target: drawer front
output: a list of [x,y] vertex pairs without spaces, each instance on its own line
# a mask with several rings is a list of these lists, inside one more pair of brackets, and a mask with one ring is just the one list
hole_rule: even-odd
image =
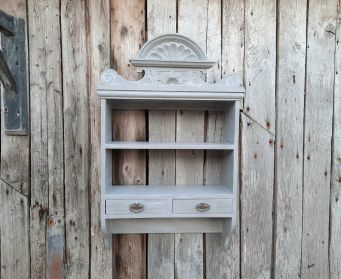
[[173,199],[173,214],[205,214],[209,215],[210,214],[228,214],[232,213],[233,209],[233,203],[232,199]]
[[157,214],[164,214],[168,212],[168,204],[167,199],[156,199],[134,200],[126,200],[122,199],[120,200],[106,200],[106,214],[111,215],[128,215]]

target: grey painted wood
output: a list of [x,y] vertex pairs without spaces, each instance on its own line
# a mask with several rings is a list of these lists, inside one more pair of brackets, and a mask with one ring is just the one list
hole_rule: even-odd
[[334,75],[335,39],[336,9],[337,0],[322,1],[317,0],[309,2],[307,34],[307,55],[305,113],[304,154],[304,175],[303,220],[302,257],[301,278],[328,278],[329,274],[328,247],[329,231],[329,211],[331,159],[331,148],[333,105]]
[[303,1],[280,1],[278,6],[279,14],[278,46],[277,53],[278,57],[277,68],[277,109],[276,148],[275,159],[276,163],[275,214],[275,233],[274,276],[280,278],[300,278],[302,227],[302,209],[303,187],[302,183],[303,165],[303,132],[305,76],[306,31],[306,21],[307,3]]
[[[110,220],[110,232],[116,234],[125,233],[126,230],[134,232],[153,233],[168,234],[171,232],[179,233],[175,235],[187,236],[190,237],[196,235],[198,231],[203,232],[217,233],[222,231],[225,225],[222,219],[218,218],[190,218],[178,219],[170,218],[172,219],[161,218],[163,219],[155,218],[149,218],[147,219],[135,219],[133,223],[129,220],[125,219]],[[175,254],[176,258],[184,262],[183,270],[189,272],[194,269],[200,269],[200,257],[202,257],[202,246],[198,246],[191,250],[186,250],[186,253],[179,254]],[[196,267],[191,267],[186,262],[190,259],[196,263]],[[176,245],[182,245],[181,240],[188,241],[186,238],[181,238],[176,241]],[[181,277],[182,275],[178,275],[175,270],[175,278]]]
[[275,132],[275,81],[276,45],[276,1],[269,0],[265,1],[246,0],[245,5],[245,85],[247,92],[244,104],[244,112],[259,123],[266,129],[273,133]]
[[30,53],[29,52],[30,66],[31,130],[31,212],[30,220],[31,252],[31,270],[33,277],[50,277],[63,278],[64,245],[65,241],[64,230],[64,189],[63,120],[62,93],[60,21],[59,1],[54,0],[45,2],[37,1],[28,1]]
[[0,181],[0,241],[0,261],[1,265],[0,274],[0,278],[30,278],[30,265],[29,242],[29,210],[27,197],[23,195],[13,188],[2,181]]
[[[13,187],[20,192],[27,196],[29,195],[30,188],[29,187],[30,183],[29,172],[29,137],[25,136],[10,136],[5,134],[5,128],[2,114],[1,129],[1,179]],[[19,0],[11,1],[1,0],[0,3],[1,10],[11,15],[25,19],[27,14],[25,0]],[[3,114],[3,102],[1,102],[1,110]],[[27,49],[25,54],[28,54]]]
[[332,168],[331,183],[330,206],[330,241],[329,246],[330,278],[333,279],[341,278],[341,218],[341,164],[341,89],[341,43],[340,45],[341,37],[341,3],[339,0],[338,4],[339,10],[336,24],[336,41],[337,41],[335,53],[335,71],[334,94],[333,138],[332,141]]
[[[222,18],[221,51],[221,71],[224,74],[233,72],[243,74],[244,48],[244,1],[239,1],[229,0],[227,1],[222,1]],[[227,245],[222,245],[220,234],[206,234],[206,274],[207,278],[239,278],[240,270],[240,239],[239,216],[239,206],[238,204],[236,215],[236,225],[235,229],[229,237]],[[212,152],[207,153],[206,156],[204,179],[206,185],[212,185],[222,183],[222,169],[220,151]],[[206,141],[220,141],[222,137],[221,133],[224,120],[224,113],[208,113]],[[229,127],[225,127],[227,130]]]
[[[175,149],[179,150],[183,149],[198,150],[234,150],[235,146],[234,144],[226,143],[192,143],[170,142],[130,142],[122,141],[120,142],[116,141],[114,142],[110,142],[105,144],[105,149],[113,150],[116,149],[130,149],[163,150],[175,150]],[[169,157],[170,152],[164,151],[164,155],[160,152],[156,155],[155,151],[150,151],[150,156],[153,158],[162,159],[162,157]],[[167,127],[167,123],[163,123],[165,124],[163,127]],[[223,134],[223,130],[221,130],[219,133]],[[162,127],[159,129],[162,130]]]
[[242,131],[241,146],[242,150],[241,183],[241,251],[241,278],[271,278],[272,246],[272,205],[273,199],[274,165],[273,155],[274,147],[274,137],[255,122],[246,116],[242,114]]
[[[193,215],[189,209],[190,205],[196,209],[200,201],[195,206],[193,199],[196,191],[184,196],[184,201],[167,199],[173,204],[173,213],[166,213],[162,206],[166,206],[166,199],[161,204],[151,192],[144,189],[139,200],[119,201],[119,186],[112,187],[107,184],[109,172],[106,156],[114,149],[177,149],[175,167],[177,171],[176,185],[204,185],[203,173],[204,165],[204,153],[202,149],[225,149],[221,162],[225,171],[223,176],[223,183],[233,192],[233,201],[227,202],[225,214],[215,208],[221,208],[221,201],[208,196],[201,200],[201,204],[211,202],[212,213],[207,211],[208,215],[219,218],[232,218],[227,222],[223,231],[225,236],[236,226],[235,214],[237,206],[237,169],[238,161],[237,157],[238,151],[235,146],[238,141],[238,133],[239,105],[235,103],[243,97],[240,78],[236,75],[227,76],[213,84],[204,81],[202,74],[196,69],[200,64],[205,70],[207,59],[200,46],[182,35],[170,34],[156,37],[145,44],[138,54],[137,58],[131,62],[146,71],[143,78],[137,81],[127,81],[112,69],[106,70],[101,74],[101,79],[98,89],[98,94],[102,99],[102,171],[103,175],[102,180],[106,194],[109,190],[111,195],[103,195],[102,206],[105,224],[109,224],[109,219],[144,218],[169,218],[204,217],[203,213]],[[144,103],[158,99],[168,101],[175,98],[181,104],[180,100],[191,100],[195,102],[218,100],[225,101],[223,119],[229,129],[221,129],[221,141],[229,141],[235,145],[229,146],[222,143],[203,143],[205,139],[205,112],[197,110],[177,110],[176,129],[176,143],[157,143],[153,140],[149,142],[127,142],[128,138],[135,140],[135,134],[130,131],[125,131],[119,126],[129,122],[129,117],[122,111],[113,110],[113,137],[115,141],[106,142],[112,132],[106,128],[110,114],[108,106],[114,104],[117,109],[114,99],[118,98],[128,102],[132,98]],[[180,266],[175,271],[176,276],[188,276],[194,272],[203,276],[203,258],[200,262],[183,265],[182,261],[177,262],[176,254],[180,258],[192,254],[192,248],[202,247],[203,239],[201,234],[191,235],[175,236],[175,244],[179,241],[181,245],[175,247],[175,264]],[[131,177],[131,171],[126,167],[121,170],[116,159],[120,157],[115,153],[113,167],[115,184],[122,184],[121,177],[125,172],[134,180],[138,181],[136,177]],[[118,222],[110,221],[110,232],[139,233],[125,228],[118,229],[111,226]],[[127,210],[129,202],[129,210],[135,203],[143,213],[137,215],[131,215]],[[157,57],[159,68],[151,68],[149,61],[155,61],[149,57]],[[169,63],[172,59],[185,69],[173,69]],[[184,232],[195,231],[189,225],[185,227]],[[193,65],[191,69],[184,64],[188,59]],[[216,10],[220,10],[218,3],[212,3]],[[185,55],[180,64],[178,55]],[[179,206],[180,201],[184,207],[182,214]],[[142,122],[138,126],[142,132],[144,126]],[[123,211],[118,210],[120,206],[126,207]],[[151,200],[145,200],[149,192]],[[134,90],[133,97],[128,90]],[[106,203],[104,212],[103,202],[104,198]],[[203,227],[199,232],[208,231]],[[160,228],[154,228],[155,232],[159,232]],[[151,129],[152,136],[156,132]],[[138,229],[132,225],[127,227]],[[116,140],[126,140],[121,143]],[[143,184],[140,179],[137,184]],[[140,140],[144,140],[142,133]],[[157,203],[153,206],[153,199]],[[139,116],[140,121],[144,115]],[[197,262],[197,257],[192,259]],[[127,187],[128,191],[132,189]]]
[[89,199],[88,193],[89,189],[89,113],[88,111],[89,105],[87,67],[87,42],[85,20],[86,11],[85,2],[77,1],[61,0],[61,24],[63,53],[62,58],[63,86],[64,98],[63,102],[64,116],[64,137],[65,171],[65,202],[66,246],[66,259],[65,278],[87,278],[89,274]]
[[100,178],[100,145],[101,141],[100,136],[100,102],[96,93],[96,89],[99,78],[100,72],[109,67],[110,61],[110,0],[96,0],[88,2],[88,9],[89,15],[88,19],[89,33],[89,72],[89,96],[90,106],[89,110],[90,124],[90,142],[91,146],[90,161],[90,189],[89,196],[91,209],[90,212],[90,238],[91,246],[90,277],[95,278],[99,276],[104,279],[112,278],[112,249],[105,247],[106,242],[108,238],[101,230],[101,191],[102,193]]

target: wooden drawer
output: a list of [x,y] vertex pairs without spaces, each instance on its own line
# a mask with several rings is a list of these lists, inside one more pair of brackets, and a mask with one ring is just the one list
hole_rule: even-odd
[[164,214],[168,213],[168,204],[167,199],[149,199],[139,200],[117,199],[110,200],[106,200],[106,215],[133,215],[156,214]]
[[233,209],[233,203],[232,199],[173,199],[173,213],[176,214],[228,214],[232,213]]

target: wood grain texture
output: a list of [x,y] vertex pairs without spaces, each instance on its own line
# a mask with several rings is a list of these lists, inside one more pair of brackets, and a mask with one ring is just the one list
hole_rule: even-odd
[[246,93],[244,103],[244,112],[259,123],[263,127],[273,133],[275,132],[275,82],[276,48],[276,1],[268,0],[263,1],[251,0],[245,0],[245,81]]
[[176,33],[176,16],[177,18],[176,9],[176,4],[177,4],[175,0],[147,0],[147,30],[148,40],[149,40],[159,35],[166,33]]
[[340,247],[341,239],[341,190],[341,42],[341,1],[339,0],[338,3],[338,15],[336,24],[336,37],[335,66],[334,98],[333,134],[332,145],[333,150],[332,153],[332,168],[331,183],[330,206],[330,239],[329,246],[330,278],[333,279],[341,278],[341,245]]
[[333,105],[334,73],[335,32],[336,22],[336,0],[322,1],[309,1],[307,36],[307,56],[305,112],[304,159],[304,178],[303,217],[302,256],[301,278],[328,278],[329,274],[328,248],[329,208],[331,162],[331,148]]
[[60,2],[55,0],[42,2],[38,1],[28,1],[28,14],[30,50],[29,54],[30,62],[30,87],[31,103],[30,107],[31,119],[31,217],[30,225],[31,245],[31,270],[33,277],[63,278],[64,242],[64,172],[63,139],[63,123],[61,59],[60,18]]
[[91,205],[90,222],[91,261],[90,278],[96,278],[100,275],[101,278],[112,278],[112,250],[105,246],[105,237],[101,230],[100,218],[101,214],[100,209],[101,196],[100,177],[100,117],[99,100],[96,94],[96,89],[98,82],[100,73],[105,69],[109,68],[110,62],[110,0],[97,0],[88,2],[88,13],[89,15],[87,24],[89,29],[89,75],[90,125],[90,142],[91,146],[90,161],[90,207]]
[[[218,1],[179,0],[178,3],[178,32],[189,37],[193,40],[207,53],[207,45],[208,29],[214,29],[218,23],[216,18],[209,18],[209,11],[217,5]],[[178,278],[201,278],[204,274],[204,259],[203,234],[175,234],[175,276]],[[176,185],[196,184],[200,185],[204,183],[203,171],[204,155],[203,151],[176,151]],[[177,111],[177,130],[176,141],[196,141],[200,142],[204,141],[204,137],[205,115],[204,111]],[[211,76],[214,75],[214,70],[211,70]],[[217,33],[216,32],[210,35],[214,37]]]
[[[0,171],[1,179],[23,194],[27,196],[29,195],[30,187],[29,166],[29,136],[9,136],[5,134],[5,130],[4,121],[1,121],[1,159],[0,163],[1,167]],[[12,1],[0,0],[0,4],[1,10],[13,16],[19,17],[23,19],[27,22],[27,18],[26,1],[22,0],[14,0]],[[25,52],[28,56],[28,44],[26,39],[26,48]],[[1,111],[3,111],[3,102],[1,102]]]
[[89,251],[89,195],[88,197],[89,186],[89,105],[87,69],[87,48],[86,23],[85,19],[86,13],[85,1],[76,1],[62,0],[61,5],[62,55],[63,70],[63,92],[65,92],[63,105],[64,113],[64,142],[65,166],[65,212],[66,234],[66,257],[65,278],[85,278],[89,276],[89,266],[90,262]]
[[[121,75],[128,79],[137,79],[138,75],[131,65],[129,59],[137,55],[138,51],[144,43],[145,37],[145,3],[141,0],[125,1],[111,0],[111,57],[112,67],[118,71]],[[146,235],[118,235],[114,237],[114,252],[113,273],[114,278],[146,278]],[[122,184],[146,184],[146,159],[144,151],[121,151],[113,153],[113,179],[115,183]],[[145,140],[146,136],[146,120],[144,111],[119,111],[113,111],[113,139],[126,140]]]
[[262,1],[246,0],[245,5],[245,82],[246,92],[243,111],[252,118],[243,115],[242,119],[241,144],[241,176],[242,180],[240,201],[241,205],[241,266],[241,278],[270,278],[272,266],[272,224],[274,169],[274,139],[271,134],[275,132],[275,76],[276,54],[276,1]]
[[[227,1],[222,1],[222,11],[221,58],[221,70],[223,75],[234,72],[243,74],[244,48],[244,1],[239,1],[229,0]],[[237,224],[235,230],[231,236],[227,247],[221,246],[221,234],[206,234],[206,274],[207,278],[239,278],[240,274],[240,240],[239,211],[237,214]],[[206,185],[220,185],[223,181],[222,157],[219,152],[207,152],[206,156],[204,177]],[[222,141],[222,131],[224,124],[224,113],[213,113],[209,112],[208,116],[206,142],[217,142]]]
[[242,114],[242,136],[241,143],[242,153],[241,172],[241,216],[241,278],[271,278],[272,242],[272,206],[274,174],[274,162],[273,158],[274,144],[274,137],[255,122],[246,116]]
[[[174,278],[174,234],[148,234],[148,278]],[[176,0],[147,0],[147,28],[148,40],[164,33],[176,33]],[[156,151],[149,151],[148,179],[149,185],[175,185],[175,150],[165,151]],[[176,116],[176,111],[161,111],[157,110],[148,112],[149,141],[162,141],[175,142],[175,134],[176,126],[175,122]]]
[[278,57],[277,72],[277,103],[276,152],[275,156],[276,164],[276,195],[275,238],[275,249],[274,276],[280,278],[300,278],[302,226],[302,203],[303,145],[304,98],[305,82],[306,22],[307,3],[303,1],[280,1],[278,8],[278,46],[277,53]]
[[[175,234],[175,278],[203,278],[203,234],[197,233],[195,234]],[[203,185],[203,158],[204,152],[200,150],[188,150],[184,151],[176,151],[176,185]],[[177,115],[177,122],[176,141],[183,141],[204,142],[204,112],[200,111],[179,111]]]
[[27,197],[22,194],[7,184],[0,180],[0,262],[1,266],[0,271],[0,278],[30,278],[30,263],[29,240],[29,210]]

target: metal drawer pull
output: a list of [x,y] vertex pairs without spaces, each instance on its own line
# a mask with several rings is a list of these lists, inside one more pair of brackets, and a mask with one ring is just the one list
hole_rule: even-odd
[[129,208],[130,211],[136,213],[142,212],[144,209],[144,205],[140,203],[134,203],[130,205]]
[[197,211],[201,212],[205,212],[209,210],[210,209],[210,205],[206,203],[205,203],[201,202],[203,203],[198,203],[195,208],[196,208]]

